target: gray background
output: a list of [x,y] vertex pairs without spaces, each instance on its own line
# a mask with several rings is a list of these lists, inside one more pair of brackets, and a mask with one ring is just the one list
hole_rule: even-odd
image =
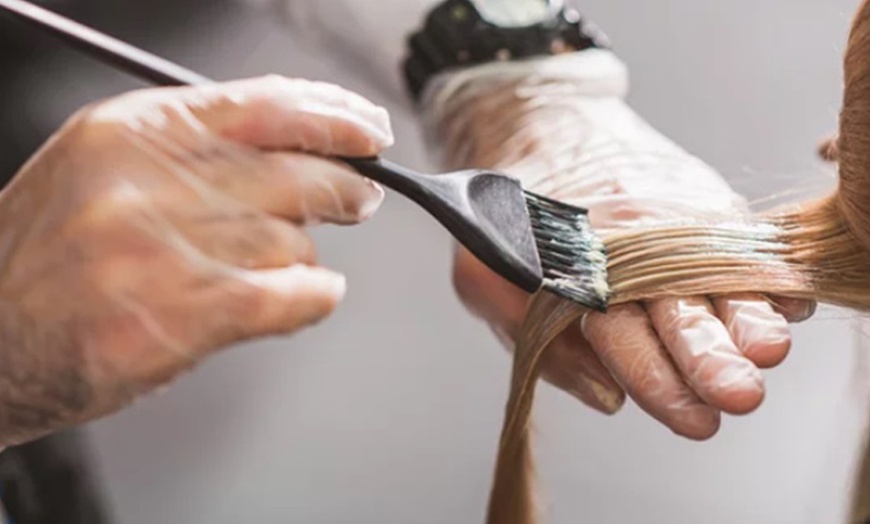
[[[450,239],[418,210],[392,195],[381,214],[362,228],[318,230],[322,261],[349,274],[349,299],[330,322],[297,337],[254,344],[226,352],[163,394],[123,414],[93,425],[92,432],[113,502],[122,523],[439,523],[482,522],[510,362],[485,328],[466,316],[449,285]],[[769,396],[758,414],[726,419],[719,437],[703,445],[679,439],[631,406],[609,420],[544,386],[539,401],[538,431],[549,523],[815,523],[841,520],[852,459],[866,410],[861,364],[846,313],[829,312],[797,330],[794,352],[785,366],[768,374]],[[585,0],[583,10],[607,30],[633,73],[633,105],[657,126],[720,169],[753,198],[792,188],[817,188],[833,182],[833,172],[813,159],[817,139],[834,129],[840,96],[840,57],[854,0],[734,0],[726,2]],[[135,41],[222,79],[270,71],[339,81],[384,102],[370,87],[350,79],[320,57],[304,54],[275,21],[217,2],[212,9],[186,20],[187,36],[144,25],[135,30]],[[132,86],[128,81],[85,62],[59,58],[45,67],[54,80],[28,86],[29,118],[51,127],[82,102]],[[414,122],[397,112],[395,160],[423,167],[425,160]]]

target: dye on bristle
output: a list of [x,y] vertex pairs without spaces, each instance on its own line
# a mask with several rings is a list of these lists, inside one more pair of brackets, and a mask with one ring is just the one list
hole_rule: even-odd
[[531,193],[526,192],[526,199],[544,276],[543,288],[558,295],[599,311],[606,310],[609,297],[609,288],[607,276],[607,256],[604,242],[593,233],[586,210]]

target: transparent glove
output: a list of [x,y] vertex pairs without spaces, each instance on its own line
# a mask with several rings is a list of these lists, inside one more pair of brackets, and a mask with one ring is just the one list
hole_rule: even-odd
[[[673,221],[738,216],[748,212],[745,201],[732,191],[715,171],[662,136],[637,116],[623,101],[627,83],[624,68],[608,51],[590,51],[565,57],[467,72],[446,79],[428,100],[432,116],[445,141],[447,157],[452,164],[499,168],[519,177],[530,190],[589,208],[593,226],[605,237],[608,230]],[[808,319],[815,307],[810,303],[747,295],[717,298],[689,297],[613,307],[608,314],[590,314],[566,331],[545,354],[544,378],[603,413],[614,413],[622,407],[626,392],[646,411],[679,435],[695,439],[709,438],[719,429],[721,412],[743,415],[757,408],[765,395],[761,368],[776,366],[786,357],[791,342],[787,322]],[[460,296],[473,313],[488,322],[507,346],[514,346],[530,297],[485,268],[468,251],[458,250],[453,278]]]
[[317,265],[314,244],[301,226],[319,223],[355,224],[372,215],[383,198],[382,189],[326,156],[365,156],[377,154],[393,140],[387,113],[358,96],[330,85],[272,77],[196,88],[146,90],[99,103],[80,111],[27,163],[0,198],[0,337],[0,445],[16,444],[57,429],[110,413],[179,375],[224,346],[240,341],[293,332],[323,319],[337,306],[345,291],[344,277]]

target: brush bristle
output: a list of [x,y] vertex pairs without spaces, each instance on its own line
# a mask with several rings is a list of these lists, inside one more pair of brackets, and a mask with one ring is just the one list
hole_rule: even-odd
[[544,275],[544,288],[558,295],[599,311],[606,311],[610,293],[607,275],[607,255],[603,242],[593,233],[586,210],[528,192],[524,192]]

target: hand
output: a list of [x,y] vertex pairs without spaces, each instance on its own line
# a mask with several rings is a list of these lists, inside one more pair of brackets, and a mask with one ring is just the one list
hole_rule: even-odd
[[0,445],[18,444],[59,428],[111,413],[195,365],[218,349],[243,340],[294,332],[326,317],[344,296],[345,278],[316,264],[315,247],[301,226],[323,222],[353,224],[369,218],[383,199],[382,189],[326,156],[376,156],[392,139],[387,112],[336,86],[271,77],[204,87],[140,91],[80,110],[27,164],[0,198],[0,337]]
[[[609,414],[620,410],[627,392],[639,406],[676,433],[694,439],[707,439],[718,431],[721,413],[744,414],[758,408],[765,394],[760,368],[773,367],[785,359],[791,344],[787,321],[800,321],[813,315],[814,303],[751,295],[717,298],[687,297],[614,307],[605,315],[592,313],[566,331],[547,351],[542,367],[544,378],[600,411]],[[618,96],[586,95],[568,84],[537,91],[528,85],[496,88],[466,104],[461,122],[447,121],[447,130],[462,130],[467,164],[504,169],[521,178],[528,189],[588,208],[595,229],[606,236],[606,230],[690,217],[719,217],[748,212],[746,204],[713,170],[656,132],[632,112]],[[462,248],[456,255],[454,282],[460,296],[473,313],[486,321],[508,347],[514,345],[530,298],[489,270]],[[448,151],[457,149],[448,136]]]

